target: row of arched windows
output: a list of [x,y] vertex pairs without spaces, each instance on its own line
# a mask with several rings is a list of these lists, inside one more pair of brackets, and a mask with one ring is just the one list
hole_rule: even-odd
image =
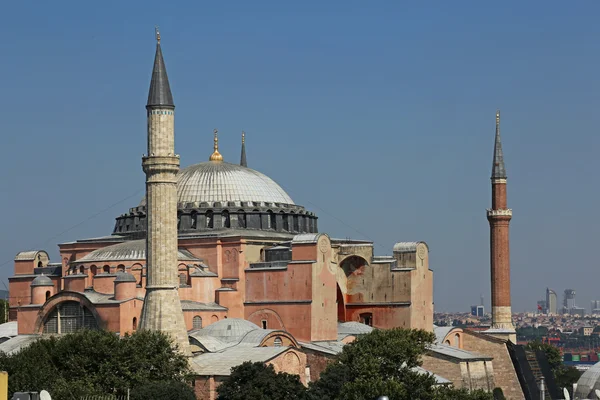
[[[220,213],[221,219],[220,226],[216,226],[215,221],[215,213],[211,210],[204,212],[204,218],[203,227],[208,229],[237,227],[238,228],[247,228],[247,216],[245,210],[239,210],[236,214],[236,221],[232,227],[232,220],[229,210],[224,210]],[[281,229],[285,231],[298,231],[311,230],[307,227],[300,228],[300,216],[291,212],[289,215],[281,210]],[[277,230],[277,214],[268,209],[267,227],[261,226],[255,228],[257,228]],[[199,228],[199,222],[198,213],[194,211],[190,214],[191,220],[190,229],[194,230]],[[181,229],[181,220],[182,214],[178,213],[178,229]],[[254,213],[260,213],[260,210],[253,210]]]

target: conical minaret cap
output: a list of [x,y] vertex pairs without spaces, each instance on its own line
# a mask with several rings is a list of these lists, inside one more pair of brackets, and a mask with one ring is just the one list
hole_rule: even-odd
[[169,83],[165,64],[162,53],[160,42],[160,34],[157,27],[156,32],[156,37],[157,41],[155,58],[154,63],[148,98],[147,107],[160,107],[173,108],[175,107]]
[[497,110],[496,115],[496,126],[495,141],[492,172],[491,178],[492,180],[499,179],[507,179],[503,156],[501,140],[500,133],[500,112],[501,111]]

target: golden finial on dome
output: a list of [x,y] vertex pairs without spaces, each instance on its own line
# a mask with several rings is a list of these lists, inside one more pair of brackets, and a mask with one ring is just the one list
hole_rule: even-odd
[[209,160],[212,161],[222,162],[223,160],[223,156],[219,153],[218,148],[218,130],[214,128],[213,134],[214,132],[214,151],[212,155],[210,156]]

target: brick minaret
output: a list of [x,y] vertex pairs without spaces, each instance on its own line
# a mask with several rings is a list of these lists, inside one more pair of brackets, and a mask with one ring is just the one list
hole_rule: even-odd
[[509,224],[512,217],[512,210],[507,207],[507,195],[506,191],[507,179],[503,157],[500,133],[500,111],[496,112],[496,125],[495,142],[491,180],[492,188],[492,208],[487,210],[487,216],[490,226],[491,285],[492,325],[491,334],[503,336],[514,341],[514,326],[512,322],[510,282]]
[[179,170],[179,156],[174,153],[174,105],[160,44],[160,35],[157,30],[157,46],[147,106],[148,155],[143,157],[142,164],[146,177],[147,236],[146,253],[147,278],[146,293],[140,321],[140,329],[161,331],[170,335],[183,354],[190,355],[189,342],[178,292],[177,261],[178,238],[177,227],[177,210],[176,177]]

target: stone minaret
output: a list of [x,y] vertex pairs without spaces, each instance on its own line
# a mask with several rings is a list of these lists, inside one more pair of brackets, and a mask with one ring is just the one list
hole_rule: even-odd
[[147,276],[146,294],[140,321],[140,329],[161,331],[170,335],[183,354],[190,355],[189,342],[178,292],[177,261],[178,244],[177,221],[177,174],[179,170],[179,156],[174,153],[174,105],[160,44],[160,35],[157,29],[156,35],[157,41],[156,52],[147,105],[148,155],[143,157],[142,163],[146,178],[147,236],[146,254]]
[[506,189],[507,179],[503,157],[500,133],[500,111],[496,112],[496,124],[495,143],[491,178],[492,190],[492,208],[487,210],[487,216],[490,226],[491,286],[492,325],[491,334],[501,336],[514,342],[516,340],[514,326],[512,322],[510,280],[509,224],[512,217],[512,210],[507,207],[507,194]]

